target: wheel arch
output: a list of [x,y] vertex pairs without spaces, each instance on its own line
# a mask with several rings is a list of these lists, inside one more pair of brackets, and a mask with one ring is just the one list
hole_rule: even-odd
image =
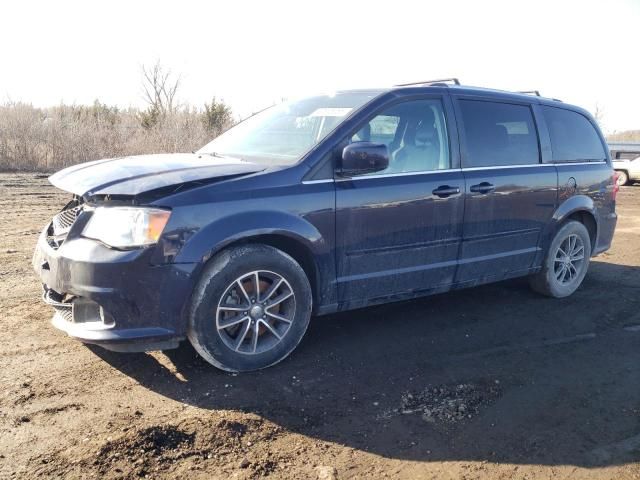
[[212,257],[221,251],[230,248],[242,245],[253,244],[261,244],[270,246],[282,251],[292,257],[301,267],[307,276],[310,284],[314,306],[319,302],[319,288],[320,282],[319,273],[320,269],[316,259],[310,247],[305,240],[288,232],[282,232],[257,233],[243,236],[226,242],[214,251],[212,251]]
[[324,303],[333,303],[335,280],[335,263],[332,256],[331,243],[332,239],[325,239],[315,226],[302,217],[296,216],[284,212],[263,211],[259,212],[248,212],[223,218],[216,221],[199,230],[196,235],[185,244],[174,261],[178,262],[192,262],[200,264],[194,273],[194,282],[199,279],[206,264],[222,250],[244,244],[265,244],[281,250],[291,256],[303,269],[308,278],[312,291],[314,309]]
[[594,251],[597,243],[598,227],[596,208],[592,199],[585,195],[575,195],[565,200],[556,210],[553,216],[552,227],[548,231],[546,248],[549,245],[554,235],[567,221],[574,220],[584,224],[589,233],[592,251]]
[[597,223],[594,215],[592,212],[585,210],[578,210],[573,212],[569,215],[562,221],[560,225],[564,224],[568,221],[573,220],[577,221],[581,223],[586,227],[589,234],[592,252],[595,250],[597,237]]

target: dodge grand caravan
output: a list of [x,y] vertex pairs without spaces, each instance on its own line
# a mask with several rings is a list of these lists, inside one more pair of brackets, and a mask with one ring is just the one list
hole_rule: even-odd
[[582,284],[591,257],[609,249],[616,223],[615,202],[617,187],[605,141],[592,116],[582,109],[544,97],[460,86],[456,80],[405,85],[381,90],[355,90],[305,98],[274,106],[240,123],[193,154],[151,155],[94,161],[65,169],[50,177],[51,184],[72,194],[70,201],[41,232],[32,263],[44,286],[44,300],[55,308],[52,324],[74,338],[118,351],[138,351],[173,348],[186,338],[209,363],[229,371],[245,371],[267,367],[285,358],[302,339],[311,317],[527,275],[533,290],[552,297],[568,297]]

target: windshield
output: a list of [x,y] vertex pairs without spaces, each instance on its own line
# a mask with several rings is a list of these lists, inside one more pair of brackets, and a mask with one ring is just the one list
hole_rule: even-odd
[[353,111],[366,103],[381,92],[375,91],[362,91],[310,97],[273,106],[245,120],[224,133],[202,148],[196,153],[220,156],[229,156],[252,162],[277,165],[288,165],[296,163],[345,119]]

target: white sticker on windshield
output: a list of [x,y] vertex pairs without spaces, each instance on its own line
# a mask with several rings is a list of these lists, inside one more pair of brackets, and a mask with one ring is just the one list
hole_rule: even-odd
[[323,108],[319,108],[309,115],[312,117],[341,117],[345,116],[352,110],[351,108],[331,107],[325,107]]

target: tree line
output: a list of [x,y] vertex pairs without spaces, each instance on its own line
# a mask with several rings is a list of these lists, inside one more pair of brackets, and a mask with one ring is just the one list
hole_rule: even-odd
[[150,153],[186,152],[197,149],[233,125],[234,119],[232,109],[222,101],[214,98],[199,107],[178,102],[181,78],[157,62],[150,67],[143,67],[142,72],[143,97],[146,103],[144,108],[122,108],[105,104],[97,100],[91,105],[60,105],[52,107],[40,108],[27,103],[10,101],[0,104],[0,171],[50,171],[89,160]]

